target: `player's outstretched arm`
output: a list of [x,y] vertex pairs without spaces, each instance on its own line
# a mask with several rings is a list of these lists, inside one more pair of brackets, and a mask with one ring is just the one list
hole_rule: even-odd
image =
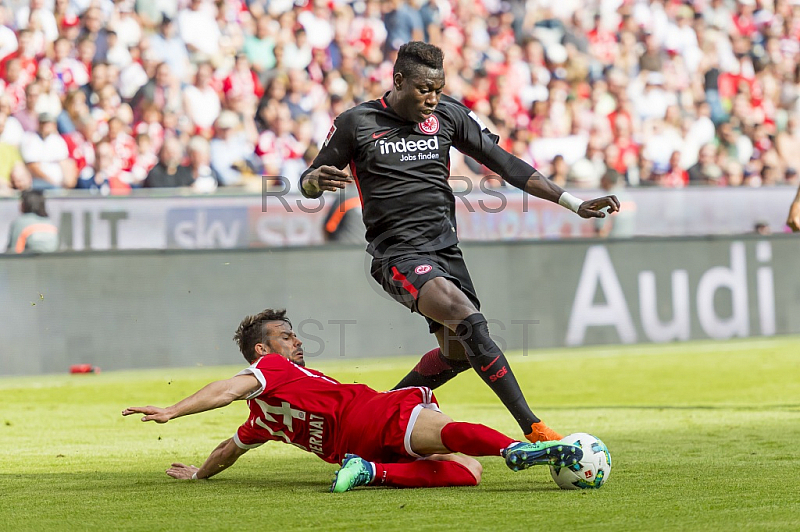
[[213,382],[207,385],[197,392],[190,396],[169,407],[163,408],[151,406],[139,407],[129,407],[122,411],[122,415],[126,416],[137,413],[145,414],[141,421],[154,421],[158,423],[165,423],[174,418],[206,411],[226,406],[235,400],[245,399],[251,393],[260,387],[258,380],[252,374],[236,375],[229,379]]
[[787,219],[787,225],[791,228],[793,232],[800,232],[800,186],[796,196],[791,206]]
[[205,479],[215,475],[233,465],[239,457],[243,455],[248,450],[240,448],[236,445],[231,437],[219,444],[206,460],[201,467],[197,467],[180,463],[173,463],[170,468],[166,470],[166,474],[173,478],[181,480],[201,479]]
[[509,184],[539,198],[560,204],[584,218],[604,218],[607,213],[619,211],[620,201],[612,195],[585,201],[580,200],[565,191],[526,162],[503,149],[492,141],[493,139],[481,131],[480,127],[475,120],[467,119],[463,121],[464,127],[455,145],[460,151],[474,158],[502,177]]

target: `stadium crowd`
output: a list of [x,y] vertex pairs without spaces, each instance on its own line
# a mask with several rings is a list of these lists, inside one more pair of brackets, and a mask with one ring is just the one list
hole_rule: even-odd
[[[396,49],[408,40],[426,40],[445,50],[447,93],[469,105],[500,138],[503,147],[550,175],[560,186],[599,188],[604,175],[629,186],[763,186],[799,180],[800,154],[800,0],[380,0],[8,0],[0,11],[0,192],[31,188],[80,188],[103,194],[128,194],[132,188],[180,186],[207,193],[229,185],[261,190],[261,175],[284,176],[293,184],[323,142],[336,115],[362,101],[379,97],[389,88]],[[478,180],[489,172],[454,151],[451,174]]]

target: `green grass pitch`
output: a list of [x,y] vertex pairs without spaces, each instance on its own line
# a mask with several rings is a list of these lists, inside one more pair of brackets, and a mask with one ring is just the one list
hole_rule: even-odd
[[[800,530],[800,338],[788,337],[774,339],[558,350],[526,356],[512,352],[509,357],[534,411],[560,432],[591,432],[604,440],[612,453],[613,467],[609,482],[599,491],[559,491],[545,467],[512,474],[499,458],[481,458],[486,472],[479,487],[418,490],[364,489],[337,495],[326,493],[335,467],[290,446],[274,443],[249,452],[232,468],[207,482],[173,481],[163,473],[173,460],[199,465],[218,442],[230,436],[247,415],[242,401],[229,407],[159,425],[119,415],[126,405],[170,405],[212,380],[229,377],[245,365],[236,366],[0,379],[0,530],[462,530]],[[436,392],[443,411],[456,419],[485,423],[516,437],[519,432],[512,419],[477,376],[469,372]],[[344,382],[362,381],[382,390],[394,384],[417,359],[411,358],[308,362]]]

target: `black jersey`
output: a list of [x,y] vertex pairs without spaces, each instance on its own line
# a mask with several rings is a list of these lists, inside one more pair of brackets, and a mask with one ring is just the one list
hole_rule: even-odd
[[451,146],[474,158],[516,186],[523,184],[535,169],[496,146],[498,138],[488,132],[476,116],[464,104],[443,95],[433,114],[421,124],[408,122],[393,111],[384,97],[380,99],[363,103],[338,116],[320,152],[303,177],[311,170],[327,164],[342,169],[349,165],[360,194],[369,253],[379,257],[389,249],[437,250],[456,244],[455,197],[449,183],[449,151]]

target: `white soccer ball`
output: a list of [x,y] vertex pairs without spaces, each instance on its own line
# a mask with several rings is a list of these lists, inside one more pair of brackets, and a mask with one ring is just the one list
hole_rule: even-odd
[[568,467],[550,467],[552,477],[560,488],[569,490],[580,489],[593,489],[600,488],[608,479],[611,469],[611,458],[608,448],[601,440],[587,433],[575,433],[563,438],[561,442],[581,448],[583,452],[583,458],[579,463]]

